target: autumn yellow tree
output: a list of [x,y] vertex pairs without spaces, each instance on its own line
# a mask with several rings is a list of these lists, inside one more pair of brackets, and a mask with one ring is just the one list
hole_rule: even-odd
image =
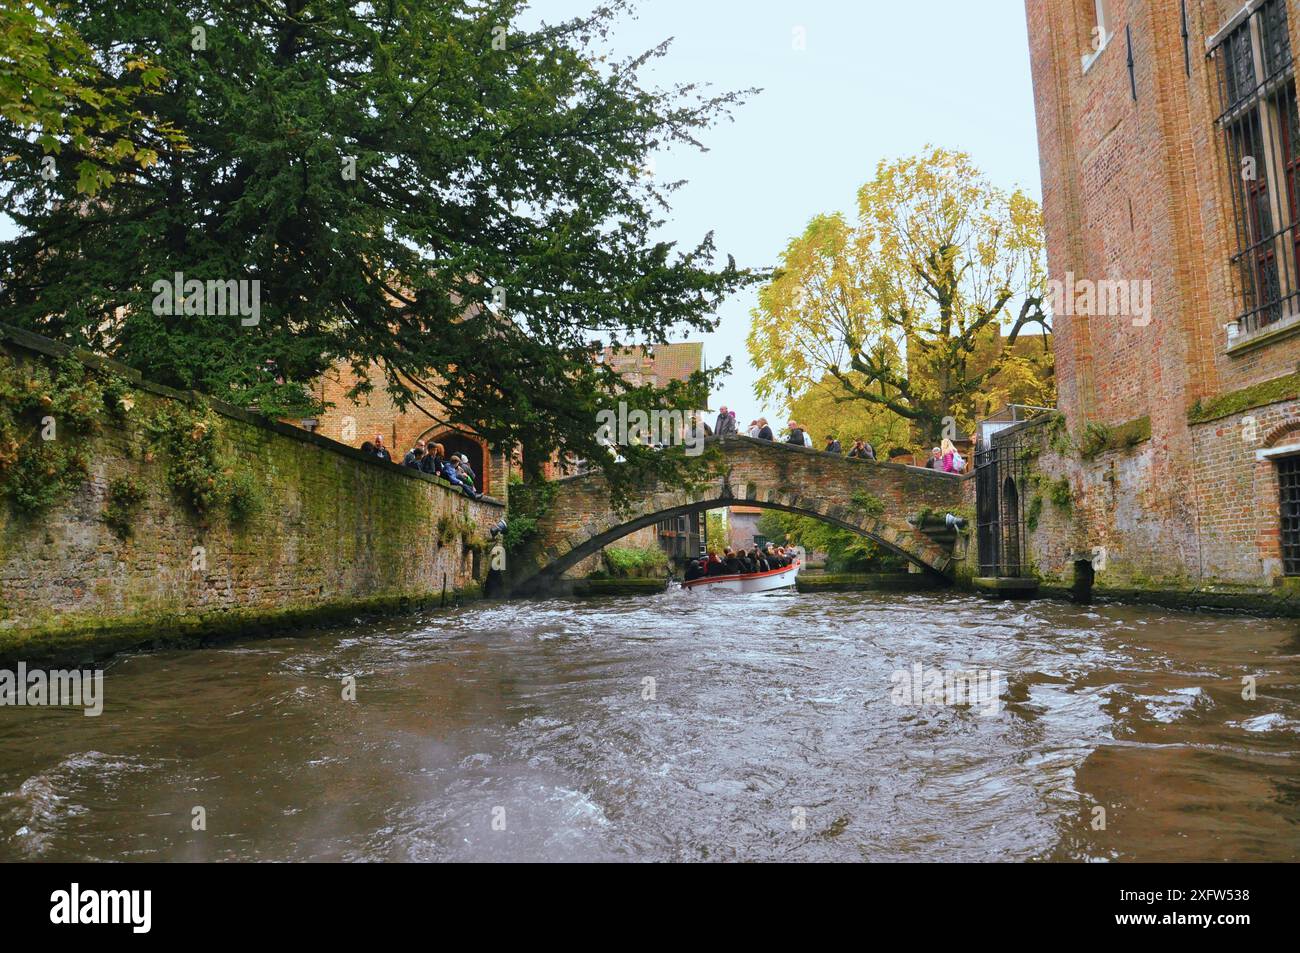
[[[805,395],[833,380],[838,389],[832,400],[859,402],[909,421],[916,437],[926,442],[953,428],[967,432],[976,418],[1002,399],[1052,402],[1049,324],[1043,305],[1046,271],[1040,208],[1030,196],[996,188],[966,154],[931,147],[922,155],[879,165],[875,177],[859,190],[856,223],[839,214],[819,215],[787,245],[774,278],[762,287],[746,345],[760,375],[755,388],[760,399],[783,398],[791,408]],[[1030,326],[1042,333],[1020,336]]]

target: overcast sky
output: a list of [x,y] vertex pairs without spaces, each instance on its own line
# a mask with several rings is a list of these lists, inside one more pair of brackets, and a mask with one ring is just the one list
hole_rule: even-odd
[[[655,158],[656,175],[669,180],[689,181],[676,195],[666,236],[689,246],[713,229],[719,250],[746,266],[772,266],[785,245],[813,215],[838,209],[853,214],[857,188],[870,177],[878,161],[917,153],[928,143],[964,150],[1003,188],[1023,187],[1039,198],[1040,186],[1024,8],[1022,0],[930,0],[925,5],[887,0],[644,0],[636,16],[620,21],[613,38],[615,56],[636,54],[672,37],[671,51],[647,70],[646,80],[665,86],[680,82],[707,82],[718,90],[762,87],[733,117],[704,134],[709,151],[681,150]],[[745,420],[777,408],[760,408],[751,390],[755,376],[743,346],[757,289],[734,296],[720,310],[719,331],[704,337],[706,360],[713,367],[730,355],[734,372],[714,394],[713,406],[728,405]],[[530,16],[553,22],[588,12],[598,0],[536,0]],[[12,223],[0,216],[0,238],[13,235]]]
[[[878,161],[917,153],[928,143],[967,151],[998,185],[1041,196],[1024,4],[1021,0],[931,0],[924,4],[879,0],[644,0],[636,18],[623,21],[613,36],[616,54],[637,53],[673,37],[671,51],[646,74],[661,85],[692,81],[707,82],[719,89],[763,88],[733,118],[705,133],[706,153],[684,150],[655,160],[656,175],[689,181],[674,197],[674,214],[666,233],[687,245],[713,229],[720,252],[733,254],[742,265],[769,266],[814,214],[838,210],[854,214],[857,189],[872,175]],[[733,297],[720,311],[720,330],[705,337],[705,356],[712,367],[730,354],[734,370],[712,401],[736,409],[745,422],[762,411],[751,391],[755,376],[743,346],[757,289]],[[534,14],[551,22],[591,9],[592,0],[536,0]],[[801,28],[806,49],[795,49],[795,28]]]

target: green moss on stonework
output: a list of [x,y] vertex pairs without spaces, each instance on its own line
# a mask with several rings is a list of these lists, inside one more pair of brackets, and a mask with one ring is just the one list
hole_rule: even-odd
[[1107,452],[1128,449],[1150,439],[1152,435],[1150,416],[1144,416],[1119,425],[1112,426],[1100,423],[1088,423],[1077,443],[1081,459],[1091,460]]
[[1052,503],[1059,508],[1067,511],[1073,508],[1073,494],[1069,478],[1063,477],[1058,480],[1046,483],[1047,494]]
[[852,493],[849,509],[866,516],[877,517],[885,513],[886,503],[878,497],[865,491],[857,490]]
[[1252,409],[1300,397],[1300,372],[1292,374],[1219,395],[1206,401],[1198,400],[1188,411],[1189,424],[1205,423]]
[[1035,494],[1032,498],[1027,506],[1025,515],[1026,525],[1029,531],[1033,532],[1037,530],[1044,505],[1043,496]]
[[1045,426],[1049,448],[1062,456],[1069,455],[1075,448],[1069,432],[1065,416],[1059,413],[1052,416]]
[[[439,608],[443,602],[441,593],[420,592],[407,594],[400,593],[275,608],[234,608],[214,613],[169,613],[156,611],[109,619],[96,613],[79,617],[63,615],[56,621],[16,630],[0,630],[0,667],[22,660],[32,663],[81,662],[105,657],[125,650],[183,648],[247,637],[282,635],[288,630],[312,626],[351,624],[358,616],[388,614]],[[482,597],[481,587],[475,582],[446,592],[446,606]]]

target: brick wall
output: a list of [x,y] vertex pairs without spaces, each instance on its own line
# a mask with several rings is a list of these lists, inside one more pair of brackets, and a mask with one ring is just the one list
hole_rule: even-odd
[[[0,657],[97,652],[137,644],[267,625],[283,630],[286,622],[439,598],[445,578],[449,592],[475,593],[486,572],[486,557],[466,543],[482,543],[504,510],[496,501],[474,502],[429,477],[372,459],[335,442],[219,404],[222,448],[232,469],[254,473],[262,499],[261,511],[244,527],[235,526],[221,513],[201,522],[174,493],[165,476],[166,459],[147,459],[138,423],[166,402],[190,400],[189,396],[147,384],[123,367],[115,368],[132,381],[135,404],[124,427],[105,427],[90,440],[91,478],[58,508],[36,517],[22,515],[0,500]],[[110,480],[127,474],[136,477],[147,492],[128,541],[119,540],[103,522]],[[59,350],[50,342],[11,331],[0,333],[0,348],[22,361],[44,361]],[[439,543],[439,523],[458,528],[454,540]],[[202,547],[204,569],[194,570],[195,547]]]
[[[1215,119],[1220,111],[1215,63],[1206,57],[1207,41],[1243,5],[1235,0],[1188,0],[1186,57],[1178,0],[1110,0],[1111,40],[1085,71],[1084,62],[1094,6],[1092,0],[1027,0],[1050,276],[1150,281],[1152,307],[1149,324],[1135,323],[1136,315],[1094,316],[1059,314],[1054,323],[1059,405],[1076,439],[1088,423],[1116,426],[1145,416],[1151,420],[1151,440],[1086,461],[1076,457],[1056,461],[1079,493],[1066,544],[1042,540],[1045,552],[1106,545],[1112,556],[1111,583],[1183,590],[1222,586],[1265,589],[1283,584],[1277,557],[1280,519],[1275,465],[1254,460],[1268,431],[1300,425],[1295,401],[1282,401],[1210,424],[1189,424],[1189,410],[1196,404],[1290,374],[1300,360],[1300,330],[1253,349],[1229,354],[1225,328],[1245,307],[1232,286],[1229,260],[1237,249],[1228,160]],[[1292,48],[1300,51],[1300,0],[1287,0]],[[1243,441],[1241,418],[1257,418],[1261,442]],[[1137,96],[1133,96],[1127,59],[1130,34]],[[1051,563],[1040,568],[1050,577],[1062,569]]]

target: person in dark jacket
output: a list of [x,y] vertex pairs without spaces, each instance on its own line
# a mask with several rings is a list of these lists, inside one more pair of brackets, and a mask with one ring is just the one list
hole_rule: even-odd
[[793,421],[789,421],[789,435],[785,442],[791,445],[795,445],[801,447],[805,446],[804,431]]
[[483,495],[475,490],[461,479],[455,467],[445,454],[445,447],[439,443],[434,443],[428,455],[432,457],[432,469],[433,475],[443,478],[459,489],[467,496],[474,499],[479,499]]
[[848,453],[848,457],[871,460],[875,461],[875,455],[874,448],[870,444],[865,442],[862,438],[858,438]]
[[829,453],[839,454],[842,453],[842,447],[839,441],[832,435],[827,437],[827,444],[825,451]]
[[453,454],[453,459],[457,473],[463,482],[469,485],[471,489],[477,490],[475,475],[470,465],[466,455],[460,454],[458,457]]
[[708,556],[706,572],[708,576],[718,576],[723,574],[723,564],[716,551],[710,551]]
[[774,441],[774,434],[766,418],[760,417],[758,421],[760,428],[758,438],[770,441]]
[[427,444],[423,439],[417,441],[414,447],[404,455],[403,466],[419,469],[418,461],[421,460],[427,451]]
[[690,581],[701,578],[706,574],[705,570],[701,566],[702,560],[690,560],[687,565],[685,573],[685,581]]
[[721,437],[736,434],[735,420],[734,416],[728,412],[727,407],[723,406],[720,409],[714,428],[714,435]]
[[373,445],[373,454],[378,458],[387,462],[392,462],[390,453],[383,445],[383,436],[378,433],[375,437]]
[[728,547],[724,552],[723,567],[725,575],[737,575],[743,573],[743,567],[735,552]]

